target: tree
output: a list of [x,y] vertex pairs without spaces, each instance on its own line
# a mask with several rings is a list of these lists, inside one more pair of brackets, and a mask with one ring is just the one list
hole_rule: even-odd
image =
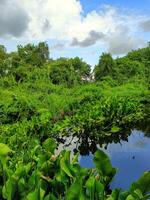
[[85,62],[80,58],[78,57],[74,57],[76,58],[71,58],[70,61],[76,72],[81,78],[88,78],[90,76],[91,66]]
[[133,79],[135,77],[141,78],[141,79],[145,77],[145,68],[144,64],[140,62],[135,60],[131,60],[127,57],[123,57],[121,58],[117,58],[116,61],[115,72],[113,77],[119,81],[119,83],[123,83],[123,82],[127,81],[132,78]]
[[98,65],[96,65],[94,71],[94,75],[96,80],[101,80],[102,77],[110,75],[111,77],[115,64],[115,63],[110,53],[103,53],[100,57]]
[[26,64],[30,64],[30,65],[39,67],[44,65],[49,58],[49,51],[48,44],[44,42],[40,42],[38,45],[30,44],[24,45],[26,46],[19,45],[18,48],[18,54],[21,59],[21,63],[22,62]]
[[7,55],[7,50],[4,45],[0,45],[0,60],[2,60],[6,59]]
[[51,62],[50,69],[50,73],[49,75],[51,80],[53,84],[63,84],[69,87],[71,87],[75,85],[75,84],[79,82],[80,78],[79,77],[76,73],[71,63],[68,59],[62,58],[57,60],[52,63]]
[[146,76],[145,78],[147,79],[147,83],[149,83],[150,85],[150,77],[149,79],[150,75],[150,45],[148,41],[148,46],[145,48],[140,49],[133,51],[129,52],[127,56],[127,58],[128,58],[133,61],[137,61],[144,65],[145,67],[145,76]]
[[6,72],[6,68],[5,61],[7,57],[7,50],[4,45],[0,45],[0,76],[3,76]]
[[48,59],[49,61],[49,49],[48,44],[44,42],[40,42],[37,46],[37,53],[39,61],[38,62],[40,67],[40,64],[42,64],[46,62]]

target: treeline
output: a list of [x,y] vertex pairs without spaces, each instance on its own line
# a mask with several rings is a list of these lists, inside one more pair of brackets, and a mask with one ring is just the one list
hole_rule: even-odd
[[91,81],[101,81],[105,80],[116,81],[116,84],[119,85],[123,83],[128,82],[132,79],[137,79],[146,80],[149,84],[150,70],[150,47],[149,45],[145,48],[132,51],[123,57],[114,59],[110,53],[103,53],[100,57],[97,65],[95,66],[93,71],[91,71],[91,66],[78,57],[72,58],[61,58],[54,60],[50,58],[50,54],[48,44],[44,42],[40,42],[40,43],[36,45],[32,44],[28,44],[24,46],[19,45],[16,52],[7,53],[6,48],[2,45],[0,45],[0,77],[11,77],[16,83],[29,80],[32,81],[42,78],[48,80],[52,83],[58,85],[63,85],[69,87],[71,87]]
[[2,45],[0,45],[0,76],[3,77],[13,76],[16,82],[20,82],[25,81],[30,78],[31,81],[38,77],[39,78],[43,76],[46,78],[50,79],[53,84],[63,84],[69,87],[82,83],[90,77],[90,72],[91,68],[88,64],[78,57],[72,58],[71,59],[65,58],[60,58],[56,60],[50,59],[49,54],[50,56],[48,45],[44,42],[40,42],[38,45],[28,44],[24,46],[19,45],[16,52],[8,53],[7,54],[6,48]]
[[125,56],[120,58],[113,59],[110,53],[103,53],[100,57],[98,64],[99,65],[96,65],[94,70],[95,80],[103,80],[104,77],[109,76],[115,80],[117,80],[118,84],[121,84],[134,78],[145,79],[148,81],[150,81],[150,46],[149,46],[145,48],[132,51]]

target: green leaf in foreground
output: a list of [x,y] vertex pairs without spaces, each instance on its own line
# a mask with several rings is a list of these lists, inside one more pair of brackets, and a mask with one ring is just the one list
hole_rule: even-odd
[[131,191],[133,191],[137,189],[141,189],[139,190],[141,191],[143,195],[149,194],[150,192],[150,170],[149,172],[145,172],[141,178],[135,183],[133,183],[131,187]]
[[43,189],[40,188],[36,188],[38,189],[35,189],[35,191],[28,194],[27,199],[28,200],[43,200],[45,192]]
[[60,166],[63,171],[70,177],[73,177],[71,169],[70,158],[70,151],[64,151],[62,155],[63,155],[63,156],[60,161]]
[[50,138],[46,139],[43,143],[43,147],[44,147],[46,151],[53,153],[54,153],[55,148],[56,150],[57,145],[54,139]]
[[82,183],[81,179],[76,179],[75,181],[68,190],[66,194],[65,200],[79,200],[83,198],[81,198],[82,196]]
[[103,176],[114,176],[115,172],[116,172],[115,168],[112,167],[109,157],[102,151],[101,150],[97,150],[94,155],[94,159],[93,160],[96,167]]

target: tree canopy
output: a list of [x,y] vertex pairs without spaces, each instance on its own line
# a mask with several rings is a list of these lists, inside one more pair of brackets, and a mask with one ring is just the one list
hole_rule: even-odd
[[22,62],[26,64],[30,64],[30,65],[39,67],[46,63],[46,62],[49,58],[49,51],[48,44],[44,42],[40,42],[38,45],[28,44],[24,46],[20,45],[18,47],[18,56],[20,57],[21,61]]
[[101,78],[105,76],[112,75],[112,73],[114,69],[115,63],[110,53],[104,53],[100,56],[99,60],[98,65],[96,65],[94,70],[95,80],[101,80]]

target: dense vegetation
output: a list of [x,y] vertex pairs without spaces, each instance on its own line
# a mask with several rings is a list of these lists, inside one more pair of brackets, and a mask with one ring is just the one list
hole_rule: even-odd
[[99,61],[92,73],[88,64],[78,57],[69,59],[65,58],[60,58],[56,60],[50,59],[48,45],[43,42],[36,45],[29,44],[25,46],[19,46],[16,52],[8,53],[4,46],[0,44],[0,92],[1,96],[0,103],[0,192],[0,199],[33,199],[46,200],[65,199],[106,199],[111,200],[149,199],[148,195],[150,191],[150,173],[146,172],[130,189],[128,192],[122,192],[118,189],[110,192],[109,185],[115,173],[115,169],[112,167],[108,157],[101,150],[96,151],[94,158],[96,169],[90,170],[79,167],[77,155],[70,162],[70,153],[66,151],[61,152],[59,156],[54,156],[56,147],[62,137],[71,135],[84,138],[88,136],[91,140],[96,137],[98,141],[119,134],[123,129],[134,125],[142,121],[149,120],[150,100],[150,46],[145,48],[130,52],[127,56],[120,58],[113,59],[110,53],[104,53],[100,56]]

